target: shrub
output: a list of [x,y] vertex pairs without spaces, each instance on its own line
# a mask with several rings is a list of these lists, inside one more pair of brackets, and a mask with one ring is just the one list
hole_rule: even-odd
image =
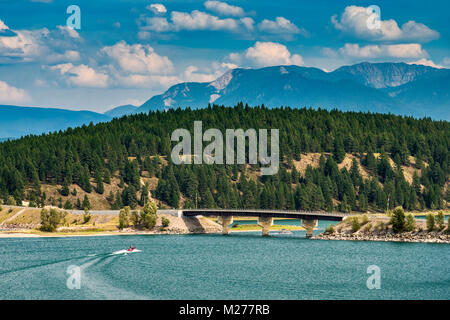
[[[69,210],[73,209],[73,207],[72,203],[68,200],[67,199],[63,206],[64,209]],[[31,205],[31,202],[30,203]]]
[[435,222],[434,215],[432,213],[428,213],[426,217],[426,221],[427,229],[428,231],[432,231],[434,230]]
[[360,224],[358,218],[359,217],[353,217],[352,220],[352,231],[355,232],[359,230],[360,228]]
[[327,234],[331,234],[334,233],[334,228],[332,224],[330,224],[325,230],[325,231]]
[[364,225],[368,223],[369,222],[369,218],[368,218],[367,214],[364,214],[362,218],[361,226],[362,225]]
[[405,231],[405,216],[403,208],[399,206],[394,209],[391,219],[392,228],[395,233],[397,233]]
[[166,217],[162,217],[161,220],[162,226],[165,228],[169,226],[170,222],[170,220]]
[[373,224],[369,223],[365,225],[364,231],[367,232],[371,230],[372,226],[372,225]]
[[406,217],[405,228],[405,230],[410,232],[415,230],[416,226],[416,222],[414,216],[412,214],[408,214]]
[[3,209],[3,208],[0,204],[0,213]]
[[83,223],[85,224],[89,222],[91,220],[92,216],[87,208],[84,209],[83,219]]
[[129,227],[129,215],[130,207],[124,207],[124,208],[120,210],[119,217],[119,228],[121,231],[124,227],[125,228]]
[[47,209],[42,209],[41,214],[41,228],[40,228],[42,231],[51,232],[55,231],[56,229],[62,222],[65,218],[66,214],[55,209],[50,209],[50,211],[46,210]]
[[140,223],[144,228],[151,229],[155,226],[157,219],[157,214],[156,216],[157,209],[156,204],[152,202],[147,202],[144,207],[140,212]]
[[15,205],[17,204],[16,201],[13,196],[8,196],[6,201],[6,205]]
[[436,217],[435,218],[435,224],[438,226],[439,230],[443,230],[445,227],[444,215],[442,211],[439,211]]

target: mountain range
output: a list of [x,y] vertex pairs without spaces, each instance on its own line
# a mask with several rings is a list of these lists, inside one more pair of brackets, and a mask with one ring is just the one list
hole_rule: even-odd
[[73,111],[61,109],[11,106],[0,106],[0,139],[15,138],[30,134],[39,134],[87,124],[108,121],[115,117],[158,110],[189,107],[193,109],[204,108],[211,104],[232,106],[240,102],[253,106],[263,104],[268,107],[289,106],[293,108],[305,107],[359,111],[366,111],[397,114],[418,117],[430,117],[434,119],[450,120],[450,69],[439,69],[427,66],[401,63],[363,63],[341,67],[331,72],[326,72],[317,68],[293,66],[278,66],[255,69],[236,68],[227,72],[212,82],[187,82],[174,85],[162,94],[153,96],[139,107],[128,105],[116,107],[102,114],[89,111]]
[[187,82],[174,85],[163,94],[152,97],[134,112],[138,113],[179,107],[204,108],[210,103],[231,106],[241,101],[250,105],[263,105],[270,107],[289,106],[295,108],[306,107],[347,110],[367,111],[398,114],[449,120],[450,92],[450,69],[439,69],[426,66],[401,63],[363,63],[339,68],[332,72],[326,72],[316,68],[293,66],[279,66],[256,69],[245,69],[239,68],[231,70],[212,82],[206,83]]

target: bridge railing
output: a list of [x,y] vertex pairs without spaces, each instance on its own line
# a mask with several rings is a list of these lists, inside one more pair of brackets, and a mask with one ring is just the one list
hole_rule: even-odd
[[285,214],[300,215],[298,214],[308,215],[331,216],[342,217],[351,216],[347,213],[335,212],[309,211],[305,210],[304,211],[298,210],[282,210],[260,209],[182,209],[183,212],[209,212],[207,213],[213,212],[222,213],[220,212],[227,213],[235,212],[238,213],[258,213],[277,214],[277,213],[281,214]]

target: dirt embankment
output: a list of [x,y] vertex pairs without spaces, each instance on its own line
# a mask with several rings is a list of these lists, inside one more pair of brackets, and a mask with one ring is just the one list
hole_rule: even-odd
[[[53,234],[39,231],[40,225],[40,213],[41,209],[35,208],[10,208],[4,206],[0,212],[0,237],[16,234],[32,234],[46,236],[58,235],[57,236],[86,234],[86,235],[109,234],[178,234],[201,233],[220,233],[222,230],[221,226],[212,220],[204,217],[178,217],[168,214],[158,214],[156,225],[150,230],[146,230],[136,229],[132,227],[121,230],[118,229],[119,222],[118,215],[112,214],[99,214],[91,213],[91,217],[89,221],[85,223],[83,216],[79,214],[66,213],[62,223]],[[169,226],[163,228],[162,221],[163,216],[169,220]]]
[[448,229],[448,223],[444,228],[440,229],[436,226],[432,231],[428,231],[425,220],[416,219],[416,226],[414,231],[395,233],[390,222],[390,217],[383,215],[366,217],[362,216],[357,216],[360,227],[356,232],[352,220],[355,217],[349,217],[338,224],[332,230],[328,230],[316,236],[311,239],[332,240],[348,240],[371,241],[375,241],[412,242],[439,243],[445,243],[450,244],[450,233]]

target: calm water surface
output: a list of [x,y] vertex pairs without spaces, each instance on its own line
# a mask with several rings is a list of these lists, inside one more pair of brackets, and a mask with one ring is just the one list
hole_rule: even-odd
[[[276,235],[264,238],[258,233],[241,233],[228,236],[216,235],[173,235],[49,238],[0,239],[0,299],[450,299],[450,246],[445,244],[400,243],[306,240],[304,231],[296,231],[291,235]],[[381,270],[381,290],[369,290],[365,283],[369,276],[366,272],[369,265],[378,265]],[[81,267],[81,288],[73,291],[67,288],[67,269],[71,264]],[[143,251],[127,255],[111,253],[126,248],[132,244]]]

